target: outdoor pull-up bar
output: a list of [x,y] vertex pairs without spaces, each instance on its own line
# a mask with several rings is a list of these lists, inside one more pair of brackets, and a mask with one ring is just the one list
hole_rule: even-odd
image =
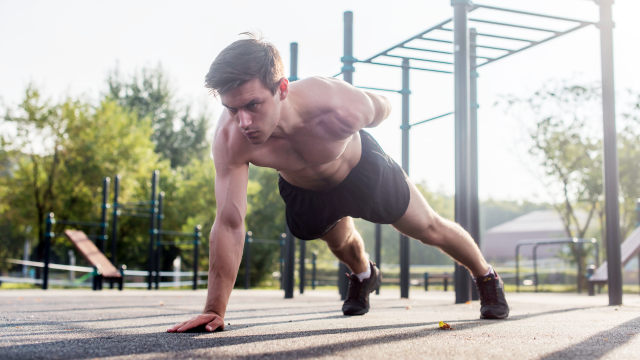
[[[454,74],[455,94],[455,146],[456,171],[455,220],[479,243],[479,211],[477,165],[477,68],[594,24],[600,29],[602,66],[604,143],[604,166],[607,250],[609,278],[609,305],[617,305],[622,303],[622,276],[620,262],[620,242],[618,196],[618,177],[615,120],[612,30],[614,25],[611,14],[612,0],[595,0],[600,8],[600,23],[592,22],[477,4],[473,4],[470,0],[451,0],[454,16],[363,61],[359,61],[353,55],[353,12],[344,12],[344,54],[341,60],[343,64],[342,71],[333,77],[342,74],[345,81],[353,84],[354,63],[359,63],[402,68],[403,89],[399,91],[376,88],[367,88],[373,90],[396,92],[402,94],[402,168],[408,173],[409,131],[411,127],[449,114],[429,119],[410,125],[408,119],[409,95],[409,69]],[[480,8],[487,10],[558,20],[574,24],[566,30],[550,29],[467,17],[469,13]],[[514,37],[507,34],[478,32],[467,27],[469,22],[493,25],[498,28],[519,28],[548,35],[541,40],[532,40]],[[467,269],[456,265],[456,303],[463,303],[475,296],[470,292],[471,282]],[[408,239],[401,238],[401,297],[408,297]],[[452,62],[392,53],[396,48],[429,53],[436,53],[454,56]],[[510,48],[478,44],[475,38],[493,38],[523,42],[523,46]],[[453,63],[453,71],[411,66],[410,61],[423,61],[445,65]],[[453,52],[410,44],[414,39],[430,43],[445,43],[453,45]],[[424,36],[432,32],[453,32],[453,41]],[[494,57],[477,56],[476,48],[489,49],[505,53]],[[386,62],[384,59],[395,58],[402,59],[402,65]],[[346,282],[340,284],[341,295],[346,296]],[[453,28],[444,27],[453,22]],[[376,238],[380,229],[376,227]]]

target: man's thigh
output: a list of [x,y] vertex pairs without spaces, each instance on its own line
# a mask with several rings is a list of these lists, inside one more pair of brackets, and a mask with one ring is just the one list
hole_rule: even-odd
[[413,183],[407,178],[406,180],[410,189],[410,198],[409,205],[404,215],[396,222],[391,225],[402,233],[412,238],[424,241],[428,228],[436,222],[440,218],[429,205],[424,197]]

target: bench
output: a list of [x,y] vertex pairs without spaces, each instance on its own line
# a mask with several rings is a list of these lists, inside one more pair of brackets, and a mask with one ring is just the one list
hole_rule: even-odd
[[447,273],[441,274],[434,274],[424,273],[424,285],[425,291],[428,291],[429,281],[432,279],[441,279],[443,283],[444,287],[444,291],[447,291],[448,287],[448,281],[454,278],[453,277],[452,275]]
[[[640,252],[640,226],[634,230],[621,245],[621,261],[623,267],[636,255]],[[595,284],[600,286],[606,284],[608,280],[607,262],[605,260],[596,271],[589,278],[589,296],[595,296]]]
[[103,277],[113,279],[118,283],[118,289],[123,290],[124,274],[123,269],[118,270],[94,244],[83,231],[75,230],[65,230],[64,233],[72,242],[75,247],[94,268],[93,279],[93,290],[102,290]]

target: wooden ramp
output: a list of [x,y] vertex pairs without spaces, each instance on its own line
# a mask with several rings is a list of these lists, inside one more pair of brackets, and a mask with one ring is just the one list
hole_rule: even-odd
[[[621,258],[622,266],[624,266],[636,255],[640,252],[640,226],[630,234],[630,235],[621,245]],[[605,260],[598,269],[594,273],[589,279],[590,282],[597,283],[602,283],[607,282],[608,278],[607,263]]]
[[99,275],[106,278],[121,278],[122,276],[120,272],[105,256],[86,235],[83,231],[75,230],[65,230],[64,233],[73,243],[76,248],[90,263],[92,265],[97,268]]

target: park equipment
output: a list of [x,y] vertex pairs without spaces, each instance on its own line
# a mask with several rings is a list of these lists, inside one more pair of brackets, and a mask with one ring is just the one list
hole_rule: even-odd
[[102,290],[103,278],[115,279],[118,283],[118,289],[123,290],[124,272],[125,267],[123,266],[118,270],[94,244],[83,231],[75,230],[65,230],[64,233],[72,242],[76,248],[89,262],[94,267],[93,278],[93,290]]
[[[158,199],[157,226],[153,231],[156,236],[156,248],[155,253],[156,257],[155,264],[155,289],[160,290],[162,272],[161,271],[162,247],[170,245],[193,245],[193,259],[194,259],[192,267],[192,289],[197,291],[198,285],[198,269],[199,249],[200,239],[202,235],[200,225],[196,225],[193,233],[188,233],[172,231],[162,230],[163,206],[165,194],[164,192],[160,192]],[[162,235],[194,239],[192,240],[184,240],[162,241]],[[168,284],[174,284],[173,282]]]
[[[117,260],[117,234],[118,218],[122,216],[127,216],[141,218],[149,218],[150,222],[149,237],[150,235],[147,285],[147,289],[152,290],[154,260],[155,220],[155,215],[158,211],[157,206],[156,197],[159,175],[159,171],[155,170],[152,175],[151,188],[151,201],[124,203],[119,202],[119,195],[121,175],[116,175],[114,183],[114,196],[113,200],[111,250],[111,262],[115,264]],[[109,285],[113,289],[113,282]]]
[[[626,265],[634,256],[638,255],[640,261],[640,227],[638,226],[620,246],[620,249],[622,266]],[[601,264],[601,265],[589,278],[589,295],[591,296],[595,295],[594,285],[603,285],[607,283],[608,277],[608,265],[606,261]],[[640,273],[640,265],[639,267],[639,275]]]
[[[356,59],[353,55],[353,12],[344,12],[344,53],[341,73],[345,81],[353,84],[354,63],[402,68],[402,90],[362,87],[366,89],[400,93],[402,97],[402,168],[409,174],[409,131],[411,127],[453,114],[455,115],[455,184],[455,219],[479,244],[478,156],[477,150],[477,87],[478,68],[594,24],[600,30],[604,140],[604,169],[607,254],[608,261],[609,305],[618,305],[622,303],[622,277],[619,248],[620,240],[618,197],[618,166],[616,142],[614,94],[612,0],[596,0],[600,10],[600,19],[599,23],[476,4],[468,0],[451,0],[454,16],[363,61]],[[454,75],[455,93],[455,111],[409,124],[409,70],[417,70]],[[470,13],[478,9],[491,13],[512,13],[522,17],[553,19],[569,26],[564,30],[535,27],[468,17]],[[463,303],[472,298],[470,274],[463,267],[456,265],[455,287],[456,303]],[[483,33],[467,27],[469,22],[491,25],[495,28],[508,29],[519,28],[542,34],[540,40],[515,37],[508,32]],[[409,239],[401,235],[401,297],[408,297],[409,287]],[[418,53],[436,53],[453,56],[453,62],[439,61],[418,55],[410,56],[398,54],[397,49],[409,50]],[[476,40],[488,38],[506,40],[523,44],[518,47],[487,46]],[[453,71],[412,65],[417,61],[441,65],[453,65]],[[451,44],[454,51],[442,51],[432,47],[421,45],[426,43]],[[477,49],[488,49],[500,52],[498,56],[483,56],[477,53]],[[431,33],[453,34],[452,40],[424,36]],[[346,297],[346,281],[340,284],[340,292]],[[402,65],[394,64],[385,59],[402,59]]]
[[48,279],[50,256],[51,239],[66,236],[65,234],[57,234],[51,231],[54,224],[63,225],[71,225],[95,228],[100,228],[100,235],[94,238],[98,241],[98,247],[100,252],[104,252],[104,243],[107,239],[106,230],[108,224],[106,220],[106,212],[110,205],[107,203],[110,178],[106,176],[103,180],[102,193],[101,216],[101,222],[95,222],[75,221],[67,220],[55,220],[53,213],[49,213],[45,219],[44,248],[44,264],[42,276],[42,289],[45,290],[48,288]]
[[[585,243],[591,243],[595,245],[595,253],[596,263],[599,263],[599,246],[595,238],[589,239],[577,238],[542,239],[538,239],[522,240],[517,243],[515,252],[516,266],[516,290],[518,293],[520,289],[519,264],[519,250],[521,246],[528,245],[533,245],[534,282],[535,292],[538,292],[538,282],[537,259],[537,249],[539,246],[565,244],[574,244],[574,246],[581,246]],[[581,292],[581,281],[582,276],[580,268],[578,264],[577,289],[577,293]],[[580,259],[576,262],[580,265]],[[577,254],[581,254],[579,250]]]
[[[251,230],[245,233],[244,248],[244,260],[245,264],[244,285],[244,289],[250,289],[250,275],[251,253],[251,244],[276,244],[280,246],[281,252],[280,250],[281,257],[279,261],[281,267],[280,272],[282,275],[282,267],[284,260],[282,257],[283,252],[282,250],[285,245],[286,234],[281,234],[281,240],[259,239],[253,239]],[[282,277],[280,277],[281,281],[282,283]]]
[[444,274],[430,274],[426,272],[423,275],[424,283],[424,287],[425,291],[428,291],[429,283],[430,279],[441,279],[443,283],[445,293],[447,291],[448,287],[448,281],[454,278],[453,277],[452,275],[445,272]]
[[[112,262],[115,263],[116,259],[117,243],[117,232],[118,218],[122,216],[126,216],[149,219],[149,246],[148,251],[149,257],[146,274],[147,278],[147,289],[151,291],[155,284],[155,289],[158,290],[161,284],[160,277],[163,276],[160,268],[162,252],[162,247],[169,245],[192,244],[194,252],[193,277],[192,288],[196,291],[198,284],[198,273],[197,260],[199,257],[199,247],[201,234],[200,229],[200,224],[196,226],[193,233],[186,233],[166,230],[162,230],[162,221],[164,218],[163,210],[164,192],[158,193],[159,170],[155,170],[152,174],[151,183],[151,199],[147,201],[124,203],[119,203],[119,195],[121,175],[116,175],[114,185],[113,212],[111,247]],[[162,235],[171,236],[186,237],[190,239],[186,241],[162,241]],[[113,282],[110,287],[113,288]]]

